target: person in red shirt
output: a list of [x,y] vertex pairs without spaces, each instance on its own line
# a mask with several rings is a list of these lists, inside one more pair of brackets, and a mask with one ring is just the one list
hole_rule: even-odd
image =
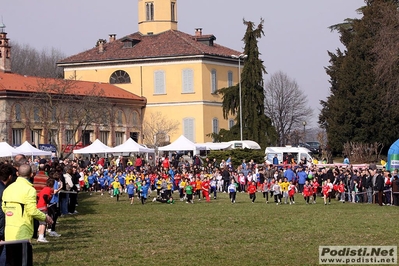
[[162,162],[162,166],[166,172],[167,171],[168,171],[170,166],[169,159],[170,158],[166,157],[165,158]]
[[328,184],[327,185],[327,181],[324,181],[323,185],[322,186],[322,191],[324,199],[324,204],[327,205],[327,199],[329,196],[329,192],[330,188]]
[[210,202],[209,189],[210,187],[209,182],[207,177],[206,176],[202,182],[201,183],[202,194],[204,198],[205,197],[207,202]]
[[343,182],[343,180],[341,180],[338,186],[338,193],[340,193],[340,201],[343,203],[345,203],[345,186]]
[[252,203],[254,203],[256,199],[256,193],[257,189],[255,181],[252,181],[250,185],[248,187],[248,193],[251,200],[252,198]]
[[[48,205],[50,202],[52,195],[54,191],[53,189],[55,180],[50,178],[46,180],[46,186],[41,190],[37,196],[37,208],[41,211],[46,214],[48,213]],[[38,235],[39,235],[37,241],[46,243],[47,241],[44,236],[45,230],[47,225],[45,221],[41,221],[39,222]]]
[[311,195],[313,194],[313,190],[311,185],[310,185],[308,180],[306,180],[305,183],[303,190],[303,195],[307,205],[308,203],[309,205],[309,200]]
[[295,200],[294,198],[296,191],[297,193],[297,188],[293,183],[293,181],[290,181],[289,184],[290,184],[288,190],[289,188],[288,193],[290,202],[290,206],[292,204],[295,204]]
[[142,164],[143,162],[140,156],[141,155],[137,155],[134,166],[135,166],[136,171],[139,171],[137,172],[141,171]]
[[314,178],[313,181],[313,204],[316,204],[316,198],[318,187],[320,186],[319,183],[318,183],[316,178]]

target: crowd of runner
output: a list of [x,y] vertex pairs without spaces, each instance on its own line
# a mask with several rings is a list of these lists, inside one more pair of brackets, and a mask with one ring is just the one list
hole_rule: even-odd
[[145,162],[140,156],[134,160],[126,159],[122,157],[114,158],[107,164],[104,159],[93,158],[89,160],[76,159],[76,163],[82,169],[78,186],[84,191],[92,192],[100,191],[102,196],[107,192],[118,200],[121,193],[127,193],[132,205],[136,196],[143,205],[149,196],[153,194],[153,201],[158,200],[167,203],[174,203],[170,199],[175,192],[178,196],[173,197],[189,203],[203,199],[209,202],[211,198],[216,199],[218,193],[229,193],[231,201],[235,203],[236,193],[248,193],[251,200],[255,202],[257,192],[261,192],[266,203],[273,201],[277,204],[295,204],[295,196],[304,198],[305,203],[309,204],[316,203],[318,197],[322,197],[322,202],[327,205],[334,198],[342,202],[363,203],[377,203],[381,205],[399,205],[399,183],[397,169],[392,173],[372,166],[364,169],[354,169],[349,165],[345,167],[326,168],[303,164],[293,166],[289,165],[258,164],[251,160],[247,163],[244,159],[239,166],[233,166],[231,158],[218,162],[214,159],[194,157],[191,162],[175,155],[170,161],[168,157],[161,157],[155,160],[151,157]]
[[[171,158],[165,157],[143,159],[139,156],[133,159],[122,157],[115,157],[109,161],[99,157],[58,160],[27,160],[36,173],[31,180],[37,192],[37,208],[51,217],[53,222],[46,231],[46,222],[36,222],[34,237],[40,242],[48,242],[45,235],[56,237],[61,236],[55,231],[58,217],[77,214],[78,194],[83,192],[96,193],[119,200],[121,195],[126,194],[129,199],[130,204],[134,204],[136,197],[140,204],[145,204],[150,197],[153,202],[172,204],[177,200],[188,203],[204,200],[208,202],[217,199],[219,193],[228,193],[232,204],[236,202],[236,193],[248,193],[250,201],[254,203],[259,196],[263,197],[262,202],[279,204],[294,204],[299,201],[309,204],[321,203],[327,205],[334,199],[344,202],[361,203],[377,203],[381,205],[399,205],[399,182],[397,169],[391,173],[375,167],[354,170],[350,165],[343,167],[326,168],[307,164],[289,165],[276,165],[243,160],[240,165],[234,166],[230,157],[219,162],[215,159],[197,157],[186,159],[175,154]],[[2,172],[0,167],[0,176],[8,174]],[[12,162],[4,162],[3,164],[12,164]]]

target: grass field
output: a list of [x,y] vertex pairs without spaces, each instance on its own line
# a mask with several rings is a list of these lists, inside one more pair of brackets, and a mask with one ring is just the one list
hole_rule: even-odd
[[63,235],[59,238],[47,238],[52,242],[45,244],[33,242],[35,265],[200,265],[318,265],[318,245],[398,245],[399,239],[398,219],[399,207],[393,207],[362,204],[341,203],[334,200],[330,205],[325,206],[320,198],[317,204],[306,205],[301,197],[297,193],[295,205],[281,205],[277,206],[273,203],[265,204],[261,193],[257,193],[257,200],[253,205],[246,194],[238,193],[236,204],[231,204],[227,194],[220,193],[217,200],[213,200],[209,203],[202,201],[189,204],[178,201],[173,205],[148,202],[143,206],[137,199],[133,206],[129,204],[126,193],[118,203],[114,198],[96,193],[91,196],[83,192],[79,196],[79,214],[60,219],[56,231]]

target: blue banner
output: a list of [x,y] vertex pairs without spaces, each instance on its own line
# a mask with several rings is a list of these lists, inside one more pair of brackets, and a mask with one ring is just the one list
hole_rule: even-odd
[[45,151],[49,151],[55,153],[56,153],[56,147],[54,145],[50,144],[39,144],[38,150],[39,149]]

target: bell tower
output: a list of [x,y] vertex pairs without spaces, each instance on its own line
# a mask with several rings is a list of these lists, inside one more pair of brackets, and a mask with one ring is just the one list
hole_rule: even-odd
[[5,26],[3,23],[0,23],[0,71],[5,72],[11,72],[11,47],[9,44],[9,39],[7,38],[7,34],[4,30]]
[[177,0],[138,0],[138,16],[139,32],[145,35],[157,34],[165,31],[172,30],[177,30]]

